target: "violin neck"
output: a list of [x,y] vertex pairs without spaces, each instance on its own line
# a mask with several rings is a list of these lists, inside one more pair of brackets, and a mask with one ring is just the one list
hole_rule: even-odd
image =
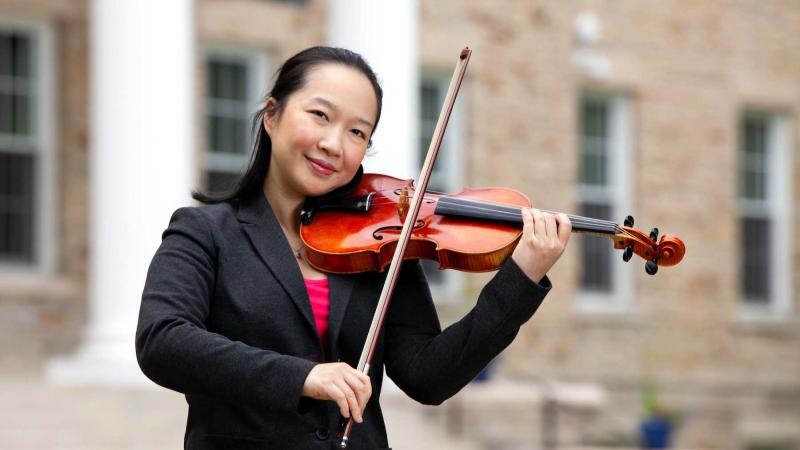
[[[517,206],[500,205],[476,200],[442,196],[438,198],[434,214],[445,216],[478,219],[522,225],[522,208]],[[588,233],[607,237],[611,237],[621,232],[620,228],[615,222],[573,215],[568,215],[572,224],[572,232]],[[554,213],[550,211],[542,210],[543,212]]]

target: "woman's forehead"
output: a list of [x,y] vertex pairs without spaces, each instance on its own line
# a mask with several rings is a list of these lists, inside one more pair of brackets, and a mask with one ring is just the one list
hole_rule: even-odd
[[308,71],[303,87],[295,93],[294,97],[303,104],[315,102],[353,113],[370,118],[372,123],[377,114],[377,99],[372,85],[368,78],[358,70],[342,64],[327,63],[315,66]]

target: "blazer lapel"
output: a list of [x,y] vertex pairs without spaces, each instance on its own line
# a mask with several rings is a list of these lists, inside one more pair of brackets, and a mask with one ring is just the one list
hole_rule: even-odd
[[346,310],[352,293],[354,281],[352,276],[346,276],[334,274],[328,274],[330,298],[330,309],[328,323],[328,330],[331,347],[332,358],[338,358],[338,351],[337,347],[338,337]]
[[263,194],[259,194],[241,202],[236,218],[245,223],[244,230],[260,257],[290,297],[302,315],[315,336],[317,336],[314,318],[304,281],[292,251],[272,210]]

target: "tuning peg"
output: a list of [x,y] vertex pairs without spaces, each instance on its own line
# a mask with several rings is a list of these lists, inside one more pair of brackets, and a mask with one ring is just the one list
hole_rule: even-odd
[[647,261],[645,266],[646,272],[646,273],[650,275],[654,275],[658,270],[658,266],[657,264],[656,257],[652,259]]
[[658,237],[659,232],[658,228],[655,227],[651,229],[650,235],[650,239],[654,241],[656,241]]
[[634,220],[633,216],[629,215],[625,218],[624,222],[624,226],[628,227],[632,227],[634,224]]
[[633,244],[629,244],[625,249],[623,252],[623,261],[628,262],[631,258],[633,254]]

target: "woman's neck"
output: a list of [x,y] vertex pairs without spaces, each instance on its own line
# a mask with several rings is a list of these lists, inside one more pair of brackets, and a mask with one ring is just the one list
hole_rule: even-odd
[[283,186],[278,180],[272,179],[268,175],[263,187],[263,191],[282,229],[291,248],[297,259],[297,263],[304,279],[326,279],[327,275],[319,271],[308,264],[299,252],[302,247],[302,241],[299,235],[300,222],[299,213],[305,200],[305,196]]
[[305,200],[304,196],[284,187],[273,177],[267,176],[263,188],[264,194],[268,201],[278,221],[283,227],[286,233],[296,233],[299,228],[299,214],[302,206]]

